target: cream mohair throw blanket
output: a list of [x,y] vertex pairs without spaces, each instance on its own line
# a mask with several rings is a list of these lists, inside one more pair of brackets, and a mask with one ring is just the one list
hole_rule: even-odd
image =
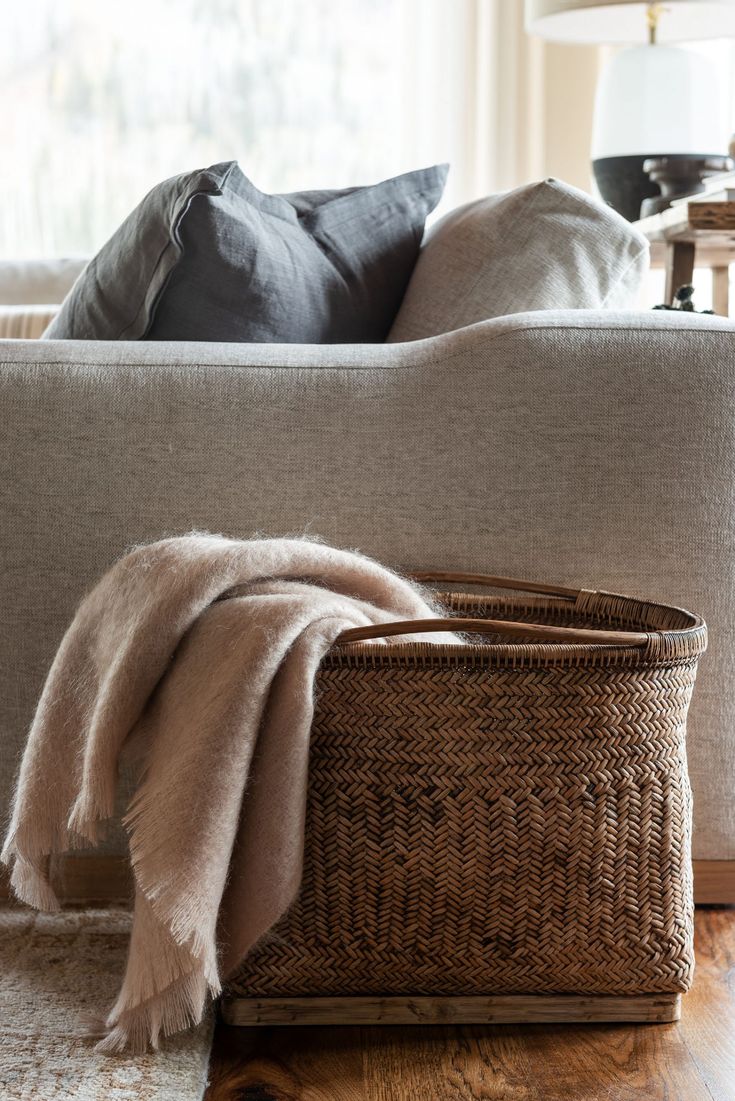
[[[140,547],[119,561],[84,600],[61,644],[42,693],[21,766],[12,819],[1,859],[13,863],[12,884],[19,898],[40,909],[58,906],[47,876],[47,855],[96,841],[99,823],[113,815],[118,762],[124,743],[134,746],[141,763],[141,777],[125,817],[136,888],[134,917],[127,968],[119,996],[108,1017],[102,1050],[141,1049],[201,1018],[207,995],[218,993],[222,980],[292,903],[300,885],[314,675],[321,659],[342,630],[400,619],[430,618],[438,614],[417,587],[363,556],[301,539],[235,540],[196,534]],[[411,638],[445,644],[455,636],[428,633]]]

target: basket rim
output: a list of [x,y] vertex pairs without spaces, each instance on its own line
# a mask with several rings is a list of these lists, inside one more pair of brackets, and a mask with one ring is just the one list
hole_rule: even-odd
[[[336,642],[326,655],[327,666],[342,665],[458,665],[505,666],[598,664],[607,666],[664,665],[695,660],[707,649],[707,628],[703,617],[682,607],[601,590],[580,590],[575,600],[560,595],[492,596],[485,594],[434,590],[434,597],[447,606],[447,618],[458,618],[457,607],[488,606],[509,610],[531,609],[576,612],[603,619],[607,615],[623,622],[633,630],[642,628],[647,638],[645,645],[635,644],[628,645],[574,642],[463,642],[458,645],[408,641],[379,641]],[[652,619],[656,616],[668,624],[665,629],[646,630],[641,617]],[[673,626],[678,619],[682,626]]]

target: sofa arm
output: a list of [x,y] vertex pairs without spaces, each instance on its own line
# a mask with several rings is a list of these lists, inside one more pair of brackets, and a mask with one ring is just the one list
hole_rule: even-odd
[[21,339],[28,340],[40,338],[46,328],[58,311],[58,306],[52,305],[0,305],[0,339]]
[[514,315],[417,343],[346,347],[12,341],[0,343],[0,406],[2,410],[0,700],[0,804],[4,809],[32,710],[55,648],[83,592],[130,544],[199,528],[232,534],[309,532],[404,567],[487,571],[620,591],[683,604],[706,616],[712,635],[691,710],[690,763],[695,794],[696,856],[735,860],[735,685],[732,672],[735,643],[735,325],[725,320],[659,313],[622,315],[579,312]]

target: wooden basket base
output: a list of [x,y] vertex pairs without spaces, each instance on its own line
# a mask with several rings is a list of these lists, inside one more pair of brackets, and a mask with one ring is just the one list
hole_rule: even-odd
[[478,1024],[620,1022],[669,1022],[678,1020],[681,1013],[681,994],[660,994],[633,996],[582,995],[509,995],[429,997],[425,996],[262,998],[225,997],[221,1005],[221,1014],[225,1024],[238,1026],[462,1024]]

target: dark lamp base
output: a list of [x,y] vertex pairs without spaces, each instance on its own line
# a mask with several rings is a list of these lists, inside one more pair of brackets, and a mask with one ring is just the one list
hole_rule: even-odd
[[669,207],[674,200],[701,193],[705,190],[704,180],[708,177],[726,172],[732,168],[732,161],[726,156],[700,157],[668,156],[651,158],[644,162],[644,170],[652,181],[660,187],[661,195],[644,199],[641,209],[641,217],[657,214]]
[[[642,215],[642,205],[648,200],[664,201],[664,205],[646,209],[646,213],[653,213],[670,205],[673,196],[664,196],[658,180],[650,177],[644,167],[646,163],[660,165],[665,161],[666,187],[674,186],[676,198],[682,194],[692,194],[701,191],[703,175],[726,170],[729,163],[728,158],[716,154],[696,156],[684,155],[650,154],[599,158],[593,161],[593,171],[598,188],[604,201],[629,221],[637,221]],[[692,189],[683,191],[677,189],[684,185],[684,179]],[[716,163],[725,166],[715,169],[702,167]],[[661,168],[654,170],[659,174]]]
[[601,196],[605,202],[629,221],[634,221],[639,218],[643,199],[661,194],[658,185],[651,181],[642,168],[648,156],[631,156],[609,157],[595,159],[592,163],[595,180]]

